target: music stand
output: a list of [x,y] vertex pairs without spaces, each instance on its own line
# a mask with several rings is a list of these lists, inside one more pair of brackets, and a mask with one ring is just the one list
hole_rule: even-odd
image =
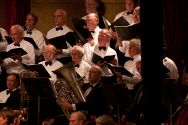
[[[51,84],[49,80],[49,78],[41,77],[37,77],[39,78],[23,78],[22,81],[23,79],[23,84],[28,95],[30,99],[37,99],[37,115],[37,119],[38,125],[40,125],[40,102],[41,98],[54,98],[54,94]],[[36,121],[32,119],[31,119],[32,122]],[[35,109],[32,110],[35,110],[36,111]],[[33,114],[32,115],[33,117]]]
[[[114,111],[111,112],[116,114],[112,114],[113,116],[118,118],[118,122],[120,123],[120,114],[123,113],[127,114],[127,110],[128,111],[131,104],[132,104],[132,100],[130,95],[129,92],[128,88],[125,86],[127,85],[124,85],[115,83],[113,84],[105,84],[103,85],[104,89],[104,91],[106,94],[110,102],[113,107]],[[121,111],[123,112],[120,112]]]

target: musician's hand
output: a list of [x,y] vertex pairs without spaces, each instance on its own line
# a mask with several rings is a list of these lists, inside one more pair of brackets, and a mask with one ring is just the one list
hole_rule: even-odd
[[71,104],[67,102],[62,102],[61,105],[62,108],[66,110],[72,110],[73,108],[72,109],[72,104]]

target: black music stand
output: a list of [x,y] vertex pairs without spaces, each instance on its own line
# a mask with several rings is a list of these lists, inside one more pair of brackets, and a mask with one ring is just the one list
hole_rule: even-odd
[[127,115],[127,114],[132,103],[132,100],[130,95],[129,92],[128,87],[127,89],[126,85],[114,83],[115,84],[105,84],[103,85],[104,89],[104,91],[106,94],[109,100],[109,101],[113,107],[112,116],[116,119],[117,117],[118,122],[121,123],[121,118],[120,120],[121,115]]
[[[52,93],[54,93],[50,82],[48,78],[43,77],[39,77],[37,78],[23,78],[22,81],[23,79],[23,84],[27,93],[29,97],[29,101],[30,100],[34,99],[33,100],[35,104],[35,106],[29,106],[28,112],[30,115],[30,111],[33,113],[29,116],[31,116],[31,119],[29,118],[28,117],[29,121],[29,125],[35,124],[36,125],[36,122],[38,123],[37,125],[40,125],[40,122],[41,118],[40,120],[41,108],[41,99],[46,98],[54,98],[54,94]],[[35,118],[33,112],[36,111],[37,111],[37,119],[36,116]],[[37,107],[37,110],[35,108]],[[36,105],[37,103],[37,106]]]

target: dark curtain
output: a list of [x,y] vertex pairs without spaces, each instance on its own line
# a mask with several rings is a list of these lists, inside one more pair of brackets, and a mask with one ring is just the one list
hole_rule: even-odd
[[183,61],[185,57],[186,56],[183,56],[186,51],[184,51],[187,49],[188,51],[188,47],[185,48],[184,45],[187,40],[188,34],[186,30],[187,24],[186,24],[185,20],[188,16],[188,14],[186,14],[187,9],[186,5],[187,6],[185,2],[188,0],[163,0],[163,24],[164,36],[164,40],[166,43],[168,48],[167,55],[169,57],[173,60],[174,60],[178,68],[180,76],[180,81],[181,79],[182,72],[184,65]]
[[5,28],[9,34],[10,27],[15,24],[20,24],[18,25],[24,26],[25,22],[25,18],[27,13],[30,12],[30,0],[4,0],[3,2],[4,6],[2,7],[4,7],[5,17],[4,16],[5,24]]

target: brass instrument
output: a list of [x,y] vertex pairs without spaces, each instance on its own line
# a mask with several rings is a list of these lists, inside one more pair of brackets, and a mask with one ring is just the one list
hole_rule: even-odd
[[[70,63],[65,65],[59,69],[54,72],[58,73],[60,75],[57,81],[54,83],[53,88],[55,95],[57,99],[60,103],[65,102],[71,103],[85,102],[85,98],[82,92],[78,83],[78,80],[76,72],[72,63]],[[69,119],[71,112],[64,109],[62,109],[67,118]]]
[[29,98],[25,89],[24,84],[23,86],[23,81],[21,81],[25,78],[36,78],[38,74],[36,73],[38,72],[25,71],[19,74],[20,80],[20,86],[19,86],[21,97],[20,104],[20,108],[17,119],[18,120],[21,122],[26,122],[28,120],[27,109],[28,108],[24,108],[24,103],[26,100],[28,104]]

